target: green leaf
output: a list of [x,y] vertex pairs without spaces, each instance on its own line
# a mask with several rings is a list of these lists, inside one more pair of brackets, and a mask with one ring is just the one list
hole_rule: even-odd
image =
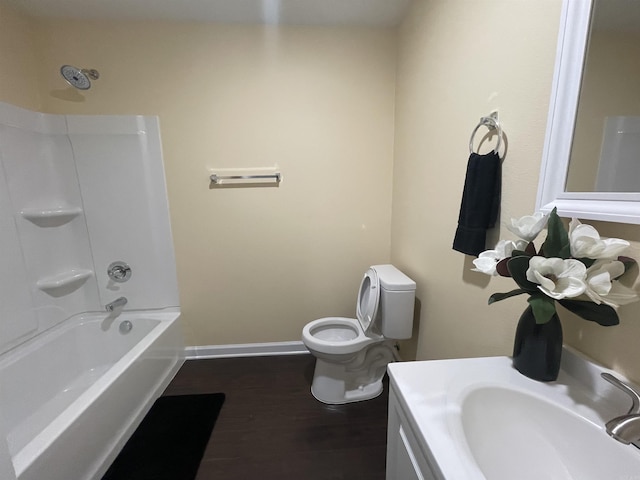
[[498,301],[525,293],[529,293],[525,290],[521,289],[516,289],[509,292],[503,293],[496,293],[492,294],[489,298],[488,303],[490,305]]
[[554,208],[550,214],[547,226],[547,237],[541,248],[544,256],[548,258],[553,257],[558,257],[563,259],[567,259],[571,256],[569,239],[568,234],[561,220],[556,213],[556,208]]
[[583,301],[563,299],[558,302],[568,310],[586,320],[595,322],[602,326],[613,326],[619,324],[619,320],[617,312],[613,307],[603,304],[599,305],[589,301]]
[[518,256],[526,256],[531,257],[537,255],[537,254],[534,243],[532,242],[528,242],[524,250],[513,249],[512,255],[513,257]]
[[508,270],[512,277],[519,287],[529,292],[538,292],[537,285],[526,278],[526,272],[529,267],[529,262],[530,258],[527,256],[520,256],[518,257],[513,257],[508,261],[507,266]]
[[531,306],[537,324],[546,324],[556,312],[555,304],[555,300],[543,294],[533,294],[529,297],[528,301]]

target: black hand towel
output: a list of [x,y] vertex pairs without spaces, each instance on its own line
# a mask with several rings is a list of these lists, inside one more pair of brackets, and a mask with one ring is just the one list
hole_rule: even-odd
[[467,167],[465,182],[457,228],[453,244],[453,249],[469,255],[477,256],[485,249],[486,231],[494,226],[497,218],[500,204],[501,186],[501,163],[499,155],[495,152],[483,155],[471,153]]

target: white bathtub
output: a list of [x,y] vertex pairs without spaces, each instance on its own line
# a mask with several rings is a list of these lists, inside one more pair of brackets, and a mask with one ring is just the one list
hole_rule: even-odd
[[[9,450],[18,480],[87,480],[101,477],[155,400],[162,392],[184,361],[184,347],[178,319],[179,311],[155,311],[151,312],[128,312],[111,319],[104,314],[83,315],[66,321],[61,325],[0,356],[0,401]],[[122,322],[131,322],[132,329],[126,333],[126,325]]]

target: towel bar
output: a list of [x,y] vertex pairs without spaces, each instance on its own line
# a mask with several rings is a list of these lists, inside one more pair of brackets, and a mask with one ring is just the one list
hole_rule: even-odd
[[276,183],[281,183],[281,174],[278,172],[273,174],[261,175],[224,175],[212,174],[210,177],[211,182],[215,184],[220,184],[226,180],[265,180],[272,179]]

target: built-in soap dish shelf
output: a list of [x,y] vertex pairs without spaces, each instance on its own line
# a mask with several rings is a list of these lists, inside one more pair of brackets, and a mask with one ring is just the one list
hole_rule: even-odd
[[84,284],[88,278],[89,278],[95,273],[91,270],[85,269],[71,269],[71,270],[38,280],[36,283],[37,288],[49,294],[49,295],[57,297],[71,293]]
[[55,227],[63,225],[69,222],[84,212],[80,207],[57,207],[59,208],[43,209],[30,208],[22,210],[20,213],[24,218],[41,227]]

